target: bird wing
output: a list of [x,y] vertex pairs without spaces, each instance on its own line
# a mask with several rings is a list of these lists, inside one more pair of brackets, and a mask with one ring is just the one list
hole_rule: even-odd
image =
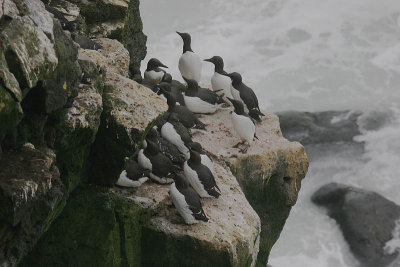
[[205,88],[198,88],[198,92],[197,96],[204,101],[205,101],[212,104],[216,104],[218,100],[218,96],[215,92]]
[[156,156],[152,157],[152,172],[156,175],[160,177],[164,177],[174,171],[174,168],[172,162],[169,158],[164,155],[160,153],[159,152]]
[[238,88],[240,93],[240,97],[246,105],[249,110],[255,108],[257,108],[259,111],[259,106],[257,97],[252,89],[247,86],[244,84],[243,84]]

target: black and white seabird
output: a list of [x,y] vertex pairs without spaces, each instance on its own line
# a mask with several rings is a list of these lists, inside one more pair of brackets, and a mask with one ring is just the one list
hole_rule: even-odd
[[162,80],[165,73],[166,72],[159,67],[167,68],[169,68],[168,67],[155,58],[151,58],[148,62],[147,67],[144,73],[144,79],[153,81],[153,82],[157,84]]
[[199,87],[197,82],[195,80],[191,80],[185,79],[187,83],[187,89],[184,96],[185,106],[191,111],[195,113],[200,113],[204,114],[213,113],[219,108],[220,108],[222,104],[220,104],[221,100],[220,96],[218,96],[216,92],[208,89]]
[[177,114],[173,113],[170,113],[167,121],[161,128],[161,136],[176,146],[180,152],[184,154],[186,158],[189,158],[189,150],[187,144],[192,142],[191,136],[189,131],[179,120]]
[[238,147],[239,145],[245,143],[246,141],[249,145],[242,149],[241,150],[242,153],[246,153],[248,148],[252,143],[254,138],[257,138],[255,132],[256,127],[252,119],[249,115],[245,113],[243,104],[239,100],[229,99],[233,105],[234,106],[234,110],[232,113],[232,120],[233,126],[235,130],[238,134],[242,140],[242,142],[240,142],[236,145],[233,147]]
[[240,74],[235,72],[228,74],[223,74],[231,78],[232,83],[231,86],[231,92],[234,99],[242,102],[252,118],[259,122],[261,122],[260,116],[265,116],[260,110],[257,97],[252,89],[244,84],[242,81],[242,78]]
[[[174,164],[178,166],[183,166],[183,164],[186,160],[186,156],[181,153],[176,146],[165,139],[159,135],[159,134],[155,127],[153,127],[148,133],[146,137],[146,139],[151,141],[158,145],[159,149],[159,151],[170,159],[173,163]],[[147,144],[146,140],[144,140],[143,143],[143,147],[146,148]]]
[[149,177],[153,180],[162,184],[172,183],[173,181],[172,177],[174,177],[175,173],[175,168],[171,160],[159,151],[158,146],[150,140],[146,140],[146,148],[140,150],[138,154],[138,162],[141,167],[147,170],[150,170]]
[[171,75],[168,73],[166,73],[163,78],[160,84],[169,84],[169,88],[171,89],[167,90],[175,97],[176,101],[179,105],[185,105],[184,103],[183,94],[186,90],[186,88],[183,84],[176,80],[173,80]]
[[186,224],[193,224],[202,221],[207,222],[208,220],[202,207],[201,203],[200,198],[196,191],[186,182],[184,177],[180,175],[176,175],[175,182],[171,184],[169,192],[173,203],[179,213],[183,218]]
[[224,96],[225,98],[227,97],[232,98],[231,89],[231,79],[224,74],[228,74],[224,71],[224,64],[223,59],[219,56],[213,56],[212,58],[203,60],[205,61],[213,63],[215,67],[213,76],[211,78],[211,84],[214,91],[218,90],[223,89]]
[[176,113],[180,122],[187,128],[205,129],[205,125],[197,118],[195,114],[190,111],[186,106],[176,105],[176,101],[174,96],[168,92],[164,92],[164,95],[167,99],[167,103],[169,107],[168,110],[169,113]]
[[150,170],[146,170],[140,167],[140,166],[135,160],[131,159],[127,162],[127,164],[126,169],[122,171],[116,184],[123,187],[138,187],[142,184],[148,180],[148,176],[150,172]]
[[214,165],[209,154],[203,150],[202,146],[197,142],[193,142],[188,145],[190,148],[191,149],[199,153],[201,157],[201,163],[206,166],[213,172],[214,170]]
[[188,79],[192,79],[198,82],[200,81],[201,77],[202,66],[202,62],[199,56],[193,52],[192,48],[191,47],[191,36],[187,33],[183,33],[177,32],[181,37],[183,41],[183,53],[180,58],[179,61],[178,67],[181,74],[183,78]]
[[206,166],[201,163],[201,158],[199,153],[193,150],[190,150],[190,156],[189,160],[184,163],[184,172],[186,177],[188,181],[199,195],[202,197],[213,197],[218,198],[220,195],[220,190],[215,181],[215,179],[210,169]]

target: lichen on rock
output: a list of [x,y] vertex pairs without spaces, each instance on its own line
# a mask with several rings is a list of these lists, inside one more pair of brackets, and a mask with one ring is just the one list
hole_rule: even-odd
[[297,142],[291,142],[282,137],[278,119],[276,115],[264,112],[266,114],[261,123],[256,126],[256,134],[258,138],[248,150],[246,154],[240,153],[238,149],[232,147],[241,140],[236,134],[231,121],[229,111],[221,110],[212,116],[204,116],[200,118],[207,126],[207,133],[198,130],[192,138],[199,143],[216,158],[226,162],[238,181],[249,202],[261,218],[262,229],[260,243],[260,250],[257,264],[266,265],[271,248],[277,240],[292,207],[296,202],[301,185],[301,181],[306,175],[308,168],[308,160],[303,146]]

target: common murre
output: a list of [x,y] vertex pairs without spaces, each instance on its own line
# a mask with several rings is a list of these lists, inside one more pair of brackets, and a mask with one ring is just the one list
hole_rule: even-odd
[[188,181],[199,195],[202,197],[213,197],[217,198],[221,195],[220,190],[215,181],[215,179],[210,169],[206,166],[201,163],[201,158],[199,153],[193,150],[190,150],[190,158],[184,164],[184,172],[186,177]]
[[178,68],[183,78],[188,79],[192,79],[198,82],[200,81],[201,77],[202,66],[202,62],[200,58],[197,54],[195,54],[191,47],[191,36],[187,33],[183,33],[177,32],[181,37],[183,41],[183,52],[179,60]]
[[240,101],[244,104],[244,106],[248,111],[250,116],[257,121],[261,122],[260,116],[265,116],[260,110],[257,97],[252,89],[244,84],[242,81],[242,78],[240,74],[235,72],[228,74],[222,74],[224,75],[230,77],[232,82],[231,87],[231,92],[235,100]]
[[174,178],[175,182],[171,184],[169,194],[170,192],[171,199],[178,212],[183,218],[186,224],[193,224],[202,221],[207,222],[208,219],[202,207],[199,195],[197,193],[186,181],[184,177],[180,175],[176,175]]
[[248,148],[249,148],[252,143],[254,138],[257,138],[255,134],[255,130],[256,128],[254,123],[252,119],[249,115],[245,113],[244,108],[242,102],[233,99],[229,99],[233,105],[234,106],[234,110],[232,113],[232,120],[233,126],[235,130],[238,134],[242,140],[242,142],[240,142],[236,145],[233,147],[237,147],[242,144],[246,142],[249,143],[247,144],[249,145],[242,149],[241,150],[242,153],[246,153]]

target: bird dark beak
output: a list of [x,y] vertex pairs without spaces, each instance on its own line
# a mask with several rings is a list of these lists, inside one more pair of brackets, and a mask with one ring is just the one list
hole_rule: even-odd
[[160,67],[168,68],[166,65],[162,64],[161,63]]
[[209,59],[204,59],[204,61],[211,62],[212,64],[211,58]]
[[234,99],[232,99],[228,97],[227,98],[228,100],[232,102],[233,102]]
[[175,32],[182,37],[182,33],[181,33],[177,31]]
[[228,73],[222,73],[222,75],[232,78],[230,77],[232,76]]

